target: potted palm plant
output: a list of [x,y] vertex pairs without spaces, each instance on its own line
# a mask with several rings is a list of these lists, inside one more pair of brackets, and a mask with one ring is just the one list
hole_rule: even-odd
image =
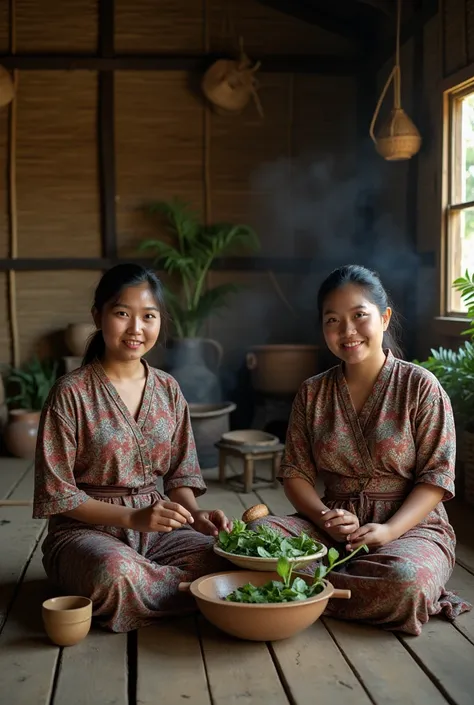
[[7,388],[16,387],[16,393],[12,396],[7,397],[7,403],[9,407],[9,420],[4,433],[5,444],[10,453],[17,457],[30,459],[34,457],[39,422],[42,409],[51,388],[57,378],[57,362],[42,361],[35,357],[20,369],[13,368],[8,371],[6,380]]
[[468,308],[467,316],[469,320],[469,325],[463,335],[469,336],[469,340],[465,340],[458,350],[452,350],[441,347],[437,350],[431,350],[431,356],[425,361],[419,364],[432,372],[439,380],[451,400],[458,427],[458,444],[462,449],[462,457],[464,468],[464,492],[466,501],[474,506],[474,275],[466,271],[465,275],[455,280],[453,286],[461,293],[461,297]]
[[230,297],[238,288],[235,284],[229,283],[208,287],[207,276],[214,261],[239,245],[256,250],[259,244],[255,231],[247,225],[223,223],[205,226],[187,204],[177,199],[169,201],[158,201],[148,206],[149,211],[164,218],[168,240],[148,239],[140,244],[140,251],[151,251],[154,256],[154,266],[158,269],[164,269],[179,284],[177,294],[167,288],[166,295],[168,309],[171,315],[175,334],[171,342],[171,355],[168,362],[168,369],[178,380],[188,402],[205,403],[214,403],[222,400],[218,376],[208,368],[204,361],[204,348],[211,345],[217,353],[217,367],[223,351],[217,341],[201,337],[202,328],[209,316],[226,306]]

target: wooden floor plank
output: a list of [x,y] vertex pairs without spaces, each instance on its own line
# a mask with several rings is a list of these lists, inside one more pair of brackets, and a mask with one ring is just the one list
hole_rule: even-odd
[[244,510],[244,506],[236,493],[230,491],[220,486],[216,483],[208,483],[208,492],[199,498],[199,504],[202,509],[221,509],[229,519],[240,518]]
[[54,700],[54,705],[128,705],[127,676],[127,634],[113,634],[94,628],[83,641],[76,645],[63,650],[57,681],[57,685]]
[[325,618],[324,622],[339,647],[360,677],[376,705],[425,705],[446,705],[446,700],[434,684],[413,659],[394,634],[369,626]]
[[288,705],[287,698],[268,649],[264,643],[244,641],[232,638],[220,632],[204,620],[199,620],[199,628],[201,632],[204,656],[213,705],[273,705]]
[[[458,565],[456,565],[451,578],[448,583],[448,588],[456,592],[464,599],[474,605],[474,575]],[[462,614],[455,622],[456,627],[474,644],[474,609],[469,612]]]
[[0,458],[0,498],[4,498],[8,497],[10,493],[15,486],[32,466],[32,461],[15,458]]
[[155,626],[139,630],[138,634],[137,665],[137,702],[141,705],[155,705],[159,702],[168,705],[181,705],[185,703],[192,705],[210,705],[210,698],[195,617],[188,617],[177,620],[164,620]]
[[[435,683],[441,686],[449,696],[450,700],[457,705],[472,705],[474,690],[474,647],[451,623],[439,618],[432,618],[424,627],[421,635],[417,637],[405,636],[400,636],[400,640],[419,661]],[[426,700],[426,703],[431,705],[431,701]]]
[[295,510],[287,498],[282,489],[278,488],[270,488],[268,489],[260,489],[256,490],[256,493],[262,503],[266,504],[272,515],[283,516],[295,513]]
[[446,507],[450,521],[455,529],[457,539],[456,556],[456,561],[470,572],[474,573],[474,544],[472,530],[474,509],[461,500],[456,499],[446,503]]
[[40,552],[37,548],[29,565],[23,582],[0,638],[0,705],[49,705],[56,665],[60,649],[51,644],[43,631],[41,615],[41,603],[51,595],[42,566]]
[[[0,542],[1,548],[0,571],[0,631],[4,623],[5,617],[16,589],[18,582],[36,544],[46,524],[45,520],[32,519],[32,507],[0,507]],[[24,476],[12,494],[11,499],[27,499],[32,497],[34,478],[32,468]]]
[[295,705],[307,705],[314,702],[335,705],[345,705],[349,702],[353,705],[369,705],[371,701],[321,621],[317,621],[310,628],[290,639],[272,643],[271,647],[283,678],[287,684]]
[[248,493],[237,493],[240,500],[243,506],[247,509],[255,505],[260,503],[261,501],[257,494],[253,491]]

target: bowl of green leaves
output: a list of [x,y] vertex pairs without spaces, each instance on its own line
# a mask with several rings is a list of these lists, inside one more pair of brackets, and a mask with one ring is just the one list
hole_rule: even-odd
[[214,547],[214,551],[242,569],[269,572],[277,571],[277,565],[280,558],[286,558],[293,567],[303,567],[324,557],[328,549],[322,544],[310,538],[307,534],[303,533],[296,537],[286,537],[279,531],[263,524],[251,531],[241,519],[233,520],[233,529],[229,532],[221,531]]
[[315,622],[324,611],[329,600],[335,598],[348,599],[352,596],[349,590],[337,590],[326,578],[330,572],[352,558],[359,552],[368,549],[365,544],[339,560],[337,549],[331,548],[327,555],[327,565],[319,564],[312,575],[293,572],[293,565],[284,557],[279,558],[276,573],[266,573],[259,571],[234,571],[214,574],[202,577],[190,583],[180,583],[180,591],[189,590],[194,597],[201,612],[210,622],[223,631],[238,638],[255,641],[272,641],[288,638],[305,629]]

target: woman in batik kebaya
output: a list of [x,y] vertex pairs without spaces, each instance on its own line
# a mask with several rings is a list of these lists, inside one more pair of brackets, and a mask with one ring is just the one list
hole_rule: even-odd
[[[151,367],[141,358],[156,344],[165,313],[161,284],[153,273],[133,264],[122,264],[106,272],[96,290],[93,315],[97,330],[89,345],[81,368],[57,380],[43,409],[37,443],[34,517],[50,517],[49,531],[43,545],[43,561],[47,575],[65,592],[91,597],[94,614],[103,626],[121,633],[147,624],[161,616],[193,609],[192,597],[177,590],[180,581],[189,581],[208,573],[228,569],[228,564],[213,553],[214,535],[230,525],[222,511],[200,511],[195,498],[206,490],[199,468],[187,404],[174,377]],[[162,476],[165,496],[157,493],[156,482]]]
[[[351,265],[333,271],[319,289],[318,304],[326,344],[341,364],[304,382],[294,400],[280,475],[286,494],[297,512],[294,516],[261,518],[254,525],[265,522],[292,536],[304,532],[341,552],[367,544],[370,553],[361,553],[330,576],[335,587],[352,590],[351,600],[330,602],[327,615],[364,622],[417,635],[430,616],[442,613],[451,620],[472,607],[445,588],[455,562],[455,536],[442,503],[454,496],[455,431],[450,401],[434,375],[416,365],[396,358],[397,350],[388,332],[392,313],[384,288],[376,275],[363,267]],[[321,499],[315,487],[317,478],[325,484],[325,495]]]

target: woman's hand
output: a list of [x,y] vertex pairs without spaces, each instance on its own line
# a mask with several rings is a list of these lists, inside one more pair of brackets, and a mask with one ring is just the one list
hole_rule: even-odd
[[392,532],[390,528],[387,524],[373,523],[368,523],[358,529],[353,533],[351,535],[346,548],[351,551],[366,543],[369,548],[378,548],[385,545],[393,540]]
[[352,540],[352,534],[359,529],[359,521],[356,515],[346,510],[340,509],[333,509],[322,512],[322,518],[318,524],[335,542],[346,542],[350,537]]
[[194,524],[194,519],[192,513],[176,502],[172,502],[165,500],[159,500],[149,507],[133,510],[130,515],[129,524],[131,529],[136,531],[145,533],[150,532],[169,532],[175,529],[181,528],[187,523]]
[[232,523],[225,515],[223,511],[219,510],[196,510],[192,512],[194,520],[193,528],[197,531],[206,535],[214,536],[218,536],[219,531],[224,530],[229,532],[232,528]]

